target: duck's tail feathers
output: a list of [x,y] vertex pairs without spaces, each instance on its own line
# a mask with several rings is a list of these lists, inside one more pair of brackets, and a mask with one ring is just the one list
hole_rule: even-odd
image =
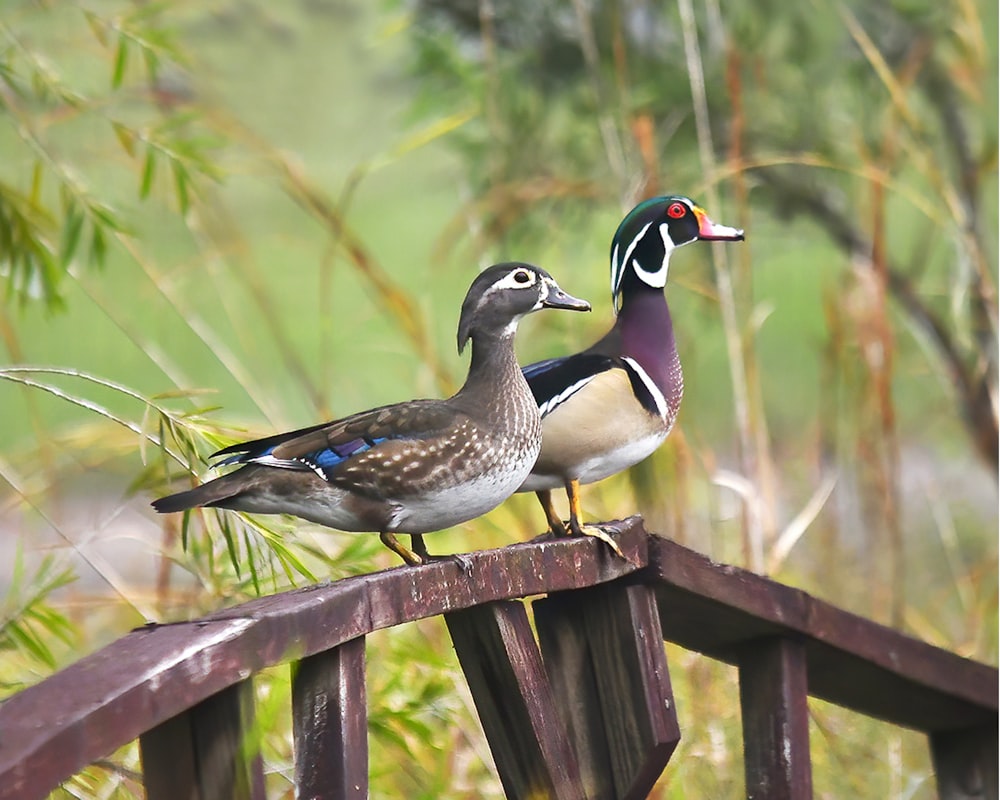
[[227,476],[223,476],[191,489],[173,494],[154,500],[151,504],[158,513],[171,513],[183,511],[193,508],[224,505],[225,501],[242,492],[243,488],[242,482],[226,480]]

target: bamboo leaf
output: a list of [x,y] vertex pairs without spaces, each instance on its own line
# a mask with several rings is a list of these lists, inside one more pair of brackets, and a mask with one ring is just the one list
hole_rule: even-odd
[[126,37],[123,35],[119,37],[118,45],[115,57],[111,83],[113,89],[121,88],[127,66],[129,52],[129,43]]
[[154,178],[156,162],[155,157],[155,151],[153,147],[149,147],[146,154],[141,181],[139,194],[140,198],[145,199],[149,195]]
[[83,11],[87,23],[95,37],[101,45],[106,47],[108,45],[106,27],[105,22],[96,14],[87,10]]
[[156,52],[150,48],[146,48],[142,50],[147,72],[148,79],[152,82],[156,80],[159,72],[159,58]]
[[238,553],[230,521],[228,515],[222,515],[221,530],[225,540],[230,561],[238,577],[242,574]]
[[92,262],[99,266],[103,266],[105,262],[107,247],[106,237],[103,229],[98,225],[94,225],[92,231],[90,257]]
[[244,540],[248,556],[249,568],[252,584],[257,595],[262,594],[256,562],[254,554],[255,550],[252,545],[252,541],[248,530],[244,530]]
[[60,249],[59,261],[63,268],[67,268],[72,260],[78,246],[84,222],[84,214],[75,206],[67,211],[67,215],[63,227],[63,234]]
[[37,206],[41,204],[41,200],[44,172],[44,166],[41,160],[37,159],[33,165],[32,176],[32,185],[30,197],[31,203]]
[[188,190],[189,176],[185,167],[178,161],[174,161],[172,166],[176,185],[178,205],[182,214],[186,214],[189,208],[189,194]]
[[130,157],[135,157],[135,144],[137,137],[136,133],[129,127],[121,123],[112,121],[112,126],[115,134],[123,148]]
[[25,626],[19,623],[11,623],[5,632],[7,637],[14,643],[15,648],[26,652],[50,669],[55,669],[55,660],[51,651],[44,643]]

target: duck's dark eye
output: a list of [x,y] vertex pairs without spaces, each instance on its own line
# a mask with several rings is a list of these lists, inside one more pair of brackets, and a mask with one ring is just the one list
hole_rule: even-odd
[[513,278],[515,282],[523,285],[530,283],[531,279],[530,275],[527,271],[523,270],[519,270],[513,274]]
[[675,219],[684,217],[687,212],[687,208],[681,202],[674,202],[667,208],[667,215]]

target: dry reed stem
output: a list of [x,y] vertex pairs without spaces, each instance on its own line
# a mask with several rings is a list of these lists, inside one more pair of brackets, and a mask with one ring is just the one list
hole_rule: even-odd
[[[750,353],[739,322],[732,279],[723,243],[713,243],[712,256],[728,356],[738,438],[737,453],[741,470],[748,480],[760,485],[760,459],[756,447],[753,421],[751,414],[745,354]],[[694,109],[700,159],[704,169],[710,173],[716,170],[706,91],[696,23],[691,0],[679,0],[678,6],[680,13],[686,59]],[[761,572],[764,568],[765,531],[761,511],[755,503],[743,505],[743,521],[744,561],[753,570]],[[712,184],[707,189],[710,207],[719,208],[718,192]]]

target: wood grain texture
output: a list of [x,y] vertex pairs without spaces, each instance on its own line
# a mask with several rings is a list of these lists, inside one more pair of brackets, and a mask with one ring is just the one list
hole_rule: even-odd
[[147,800],[265,800],[262,763],[255,743],[252,682],[248,680],[229,687],[142,735],[140,745]]
[[365,639],[361,636],[331,650],[308,657],[293,665],[292,694],[292,715],[294,740],[296,795],[301,800],[321,800],[334,797],[343,800],[362,800],[368,797],[368,756],[365,663]]
[[996,725],[959,730],[945,731],[930,734],[929,738],[939,796],[941,800],[998,800],[998,730]]
[[647,537],[637,517],[617,524],[616,540],[628,559],[617,558],[605,544],[589,537],[525,543],[467,554],[468,572],[450,559],[416,567],[399,567],[265,597],[188,622],[144,626],[0,704],[0,798],[15,800],[42,798],[75,772],[172,717],[268,666],[284,663],[327,650],[375,630],[488,602],[592,585],[632,573],[647,563]]
[[788,638],[774,637],[755,641],[745,645],[738,659],[741,710],[742,714],[746,791],[748,800],[812,800],[807,671],[804,646]]
[[804,592],[738,568],[720,564],[666,539],[650,538],[650,574],[642,576],[655,588],[666,640],[735,665],[744,643],[766,636],[793,636],[804,644],[811,695],[876,718],[926,732],[997,723],[998,695],[998,669],[928,644],[814,598]]
[[[665,640],[736,665],[745,644],[765,636],[791,637],[804,647],[809,692],[834,704],[931,734],[936,750],[946,754],[950,733],[997,726],[998,669],[956,655],[814,599],[806,593],[737,568],[725,566],[674,543],[647,535],[637,517],[613,525],[627,560],[616,558],[605,544],[590,537],[528,543],[468,554],[468,572],[451,560],[389,570],[266,597],[189,622],[143,627],[0,704],[0,798],[40,799],[80,769],[163,724],[266,667],[312,656],[381,628],[500,600],[590,587],[626,576],[653,589]],[[996,748],[981,767],[996,773]]]
[[555,595],[534,602],[535,621],[547,672],[580,762],[587,800],[640,800],[646,797],[667,763],[680,738],[655,597],[650,587],[620,581],[600,587]]
[[577,760],[558,712],[523,603],[507,601],[451,613],[445,617],[460,663],[468,683],[508,800],[532,800],[539,797],[554,800],[580,800],[584,797]]

